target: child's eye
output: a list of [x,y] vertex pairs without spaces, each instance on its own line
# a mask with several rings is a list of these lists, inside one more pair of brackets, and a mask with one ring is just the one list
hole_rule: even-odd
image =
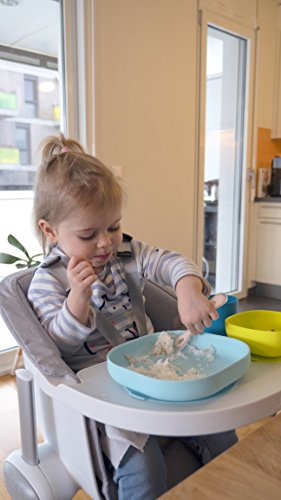
[[120,224],[118,224],[118,225],[110,227],[108,230],[110,232],[114,232],[120,229]]
[[85,236],[80,236],[80,239],[84,241],[90,240],[94,238],[96,235],[96,233],[92,233],[92,234]]

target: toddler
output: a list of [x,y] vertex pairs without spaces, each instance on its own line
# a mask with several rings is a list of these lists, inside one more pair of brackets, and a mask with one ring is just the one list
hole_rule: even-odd
[[[122,244],[129,242],[137,270],[141,291],[147,278],[158,285],[174,287],[177,298],[179,316],[183,325],[194,333],[200,333],[218,317],[214,307],[207,297],[210,291],[208,283],[204,280],[193,262],[178,253],[150,246],[122,234],[121,224],[124,193],[113,173],[97,159],[85,153],[80,144],[62,136],[47,138],[43,147],[42,162],[37,175],[34,202],[34,223],[45,254],[44,262],[35,272],[27,295],[38,318],[60,350],[64,360],[75,371],[105,360],[111,345],[136,338],[141,334],[153,332],[152,322],[144,315],[145,333],[138,319],[138,314],[131,301],[130,290],[121,255]],[[169,458],[167,451],[175,439],[171,438],[162,439],[153,436],[123,431],[111,426],[101,426],[101,443],[107,465],[116,484],[119,500],[152,500],[162,494],[172,485],[237,441],[235,432],[197,438],[179,438]],[[172,465],[176,460],[174,479],[169,480]]]

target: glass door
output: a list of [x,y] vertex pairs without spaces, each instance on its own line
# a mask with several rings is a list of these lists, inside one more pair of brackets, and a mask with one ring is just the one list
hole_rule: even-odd
[[216,28],[209,26],[207,40],[206,108],[205,131],[204,197],[204,247],[203,254],[209,265],[209,280],[214,290],[233,291],[239,289],[239,263],[241,228],[241,202],[244,140],[246,65],[246,40]]
[[[246,174],[247,156],[250,150],[251,135],[248,118],[251,111],[249,96],[249,72],[250,40],[238,32],[234,33],[210,22],[206,22],[205,31],[206,36],[201,41],[205,44],[204,63],[201,77],[202,91],[200,100],[202,107],[201,139],[203,144],[201,151],[201,174],[200,181],[202,186],[203,211],[200,230],[204,232],[200,241],[205,274],[212,286],[213,291],[232,293],[243,293],[243,282],[244,258],[247,247],[245,238],[247,215],[245,208],[245,203],[247,188]],[[198,208],[202,211],[202,201]]]

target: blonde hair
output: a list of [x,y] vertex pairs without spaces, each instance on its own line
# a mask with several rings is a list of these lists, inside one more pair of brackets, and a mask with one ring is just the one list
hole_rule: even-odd
[[92,203],[99,210],[109,207],[121,206],[124,196],[123,189],[110,169],[95,157],[87,154],[79,143],[72,139],[66,139],[62,133],[59,137],[53,136],[47,137],[42,144],[42,162],[38,170],[36,178],[33,211],[33,216],[36,233],[45,253],[47,245],[46,237],[39,227],[39,219],[45,219],[54,227],[71,215],[78,207],[83,209]]

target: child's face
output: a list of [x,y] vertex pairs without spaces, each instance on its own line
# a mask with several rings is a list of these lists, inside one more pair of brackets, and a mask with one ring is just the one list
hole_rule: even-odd
[[58,244],[65,254],[69,256],[82,257],[90,261],[97,272],[101,271],[121,244],[122,240],[121,219],[121,207],[113,208],[107,210],[97,211],[93,205],[86,208],[78,210],[73,214],[63,221],[55,228],[44,220],[39,221],[39,225],[51,244]]

